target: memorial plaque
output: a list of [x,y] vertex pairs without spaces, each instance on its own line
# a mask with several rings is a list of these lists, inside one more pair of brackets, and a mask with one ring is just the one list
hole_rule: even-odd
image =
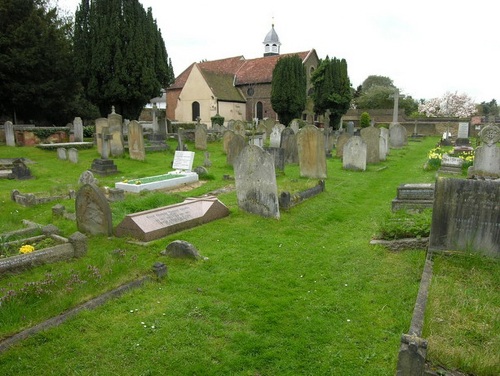
[[173,164],[173,168],[177,170],[180,170],[191,171],[194,159],[195,153],[190,151],[181,151],[177,150],[175,152]]
[[469,123],[465,122],[459,122],[457,139],[467,139],[469,136]]
[[119,237],[124,237],[129,236],[147,242],[161,238],[173,233],[194,227],[229,215],[229,209],[215,197],[203,197],[201,198],[189,198],[181,203],[127,215],[119,225],[115,228],[115,235]]

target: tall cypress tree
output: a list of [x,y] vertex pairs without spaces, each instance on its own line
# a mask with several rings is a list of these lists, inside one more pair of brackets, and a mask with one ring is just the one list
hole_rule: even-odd
[[162,88],[167,87],[173,80],[172,66],[168,58],[165,45],[152,14],[151,7],[146,12],[138,0],[82,0],[75,16],[75,27],[74,40],[77,71],[84,87],[88,99],[99,107],[102,116],[106,116],[113,105],[125,117],[133,119],[138,118],[143,107],[152,98],[159,95]]
[[282,124],[287,125],[295,118],[299,118],[306,105],[306,99],[307,77],[302,61],[298,55],[280,57],[273,71],[271,94],[271,102],[273,109],[278,115],[279,119]]
[[313,92],[314,110],[317,114],[324,114],[328,109],[330,112],[330,124],[336,127],[339,123],[342,116],[346,113],[349,108],[352,97],[350,82],[347,71],[347,63],[345,59],[340,60],[336,58],[331,59],[327,56],[320,64],[318,68],[313,74],[311,79],[314,88]]

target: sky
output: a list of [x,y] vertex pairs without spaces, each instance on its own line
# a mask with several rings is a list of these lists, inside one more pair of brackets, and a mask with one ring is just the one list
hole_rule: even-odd
[[[497,22],[500,12],[495,1],[487,0],[460,2],[453,0],[421,0],[414,2],[391,0],[347,0],[340,2],[298,2],[294,5],[288,0],[254,0],[247,2],[228,0],[182,0],[178,1],[156,0],[139,0],[146,10],[149,6],[161,32],[176,77],[192,63],[243,55],[247,59],[262,57],[264,52],[263,40],[273,24],[281,43],[281,54],[315,50],[320,58],[333,57],[346,60],[351,84],[355,89],[370,75],[389,77],[402,93],[418,100],[441,97],[447,92],[465,93],[477,103],[500,99],[500,27]],[[73,15],[81,0],[57,0],[59,7]]]

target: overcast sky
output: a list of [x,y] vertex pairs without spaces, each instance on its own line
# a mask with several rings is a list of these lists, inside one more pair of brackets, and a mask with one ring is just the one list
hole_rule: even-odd
[[[160,28],[176,77],[192,63],[242,55],[247,59],[263,57],[264,48],[263,41],[273,22],[281,43],[281,53],[292,53],[315,49],[320,59],[327,56],[347,59],[348,73],[353,87],[357,87],[370,75],[388,76],[402,92],[416,99],[428,99],[440,97],[448,91],[468,94],[478,103],[495,99],[500,103],[500,9],[494,0],[481,0],[461,2],[454,0],[423,0],[412,2],[393,0],[348,0],[340,2],[300,2],[294,5],[288,0],[254,0],[247,2],[228,0],[140,0],[146,10],[149,6]],[[58,0],[59,6],[73,14],[81,0]]]

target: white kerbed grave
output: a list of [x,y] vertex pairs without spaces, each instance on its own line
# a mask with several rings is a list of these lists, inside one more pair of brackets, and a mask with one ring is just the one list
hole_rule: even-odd
[[173,165],[174,171],[169,172],[166,174],[142,178],[130,179],[127,181],[115,183],[115,187],[129,192],[138,193],[144,190],[154,190],[170,188],[174,188],[181,185],[199,181],[198,173],[191,171],[195,153],[190,151],[176,151],[175,153]]

